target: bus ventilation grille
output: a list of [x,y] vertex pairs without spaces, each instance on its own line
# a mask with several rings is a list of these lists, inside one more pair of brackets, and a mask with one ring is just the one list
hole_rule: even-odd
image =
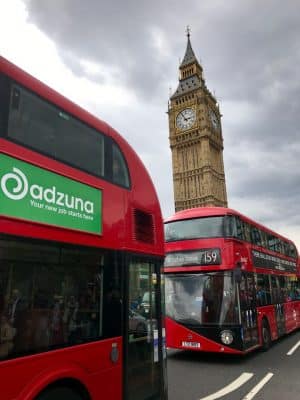
[[154,244],[154,229],[153,216],[150,214],[140,210],[136,209],[134,209],[134,235],[135,240],[145,243],[152,244]]

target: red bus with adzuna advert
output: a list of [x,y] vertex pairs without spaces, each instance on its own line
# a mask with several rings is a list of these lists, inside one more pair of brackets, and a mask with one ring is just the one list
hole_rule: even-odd
[[[149,175],[137,155],[124,139],[111,127],[82,109],[0,56],[0,305],[1,327],[0,352],[0,386],[1,400],[88,400],[101,399],[120,400],[167,399],[161,296],[161,272],[164,256],[163,222],[157,195]],[[139,300],[151,293],[146,315],[139,314]]]
[[218,207],[204,207],[180,211],[165,221],[166,256],[164,265],[166,305],[166,333],[167,347],[171,348],[200,351],[244,354],[257,348],[268,349],[274,340],[300,327],[300,294],[299,265],[297,249],[293,242],[231,209]]

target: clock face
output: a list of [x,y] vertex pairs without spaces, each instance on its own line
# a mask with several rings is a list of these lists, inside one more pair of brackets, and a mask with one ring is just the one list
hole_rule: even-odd
[[214,129],[218,129],[219,127],[219,120],[215,112],[211,110],[210,109],[210,114],[209,112],[211,122]]
[[194,124],[196,120],[196,114],[194,109],[190,108],[186,108],[179,113],[176,118],[176,125],[179,129],[183,130],[191,128]]

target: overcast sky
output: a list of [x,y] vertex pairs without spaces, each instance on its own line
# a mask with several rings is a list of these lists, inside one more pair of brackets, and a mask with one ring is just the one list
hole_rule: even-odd
[[108,123],[120,132],[137,151],[149,171],[157,190],[164,218],[174,213],[171,159],[168,136],[167,103],[171,91],[175,91],[178,81],[178,67],[186,48],[186,26],[190,25],[192,47],[203,68],[207,86],[215,95],[219,102],[222,116],[225,173],[229,206],[264,224],[295,241],[300,251],[300,182],[299,171],[300,149],[299,133],[300,119],[300,2],[292,0],[227,0],[192,0],[184,3],[180,0],[108,0],[1,0],[0,5],[0,54],[7,58]]

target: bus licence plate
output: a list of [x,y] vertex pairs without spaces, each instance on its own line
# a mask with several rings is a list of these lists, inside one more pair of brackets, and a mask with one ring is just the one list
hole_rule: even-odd
[[182,347],[191,348],[200,348],[200,343],[198,342],[191,342],[183,341],[182,343]]

